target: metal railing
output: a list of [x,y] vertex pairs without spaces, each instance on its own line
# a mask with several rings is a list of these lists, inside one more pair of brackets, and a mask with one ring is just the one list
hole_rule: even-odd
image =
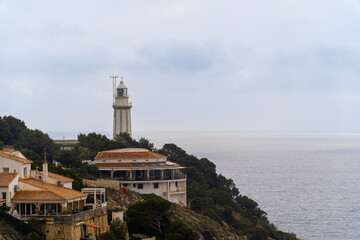
[[186,178],[186,174],[180,172],[176,174],[175,173],[172,177],[169,173],[169,175],[164,175],[163,177],[156,175],[158,176],[148,176],[150,177],[145,176],[127,177],[120,177],[116,178],[116,177],[113,179],[117,179],[121,181],[141,181],[158,180],[167,180],[180,179],[184,179]]

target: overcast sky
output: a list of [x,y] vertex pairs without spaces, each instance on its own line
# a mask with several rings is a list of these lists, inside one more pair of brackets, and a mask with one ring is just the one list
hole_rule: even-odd
[[154,130],[216,130],[360,132],[360,0],[319,0],[315,1],[305,0],[255,0],[213,1],[209,0],[173,1],[169,0],[137,1],[0,1],[0,116],[12,115],[25,121],[30,128],[38,128],[44,131],[112,131],[113,112],[111,75],[123,76],[131,96],[133,131]]

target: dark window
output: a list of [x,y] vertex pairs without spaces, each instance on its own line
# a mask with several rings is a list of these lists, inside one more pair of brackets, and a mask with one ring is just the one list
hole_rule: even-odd
[[159,188],[159,183],[154,183],[154,188]]
[[134,182],[133,187],[136,187],[136,184]]
[[143,184],[138,184],[138,189],[143,189]]
[[2,192],[2,198],[5,199],[6,199],[6,192]]
[[178,182],[175,182],[176,187],[178,187]]
[[122,183],[123,187],[127,187],[129,185],[127,184],[123,184]]

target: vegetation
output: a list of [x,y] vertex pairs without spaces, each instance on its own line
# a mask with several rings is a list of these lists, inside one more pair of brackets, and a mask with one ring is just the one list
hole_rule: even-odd
[[110,235],[105,239],[112,240],[126,240],[127,231],[128,231],[126,223],[120,220],[120,219],[116,219],[112,221],[110,225],[110,231],[108,235]]
[[158,239],[169,240],[195,240],[199,237],[194,233],[192,229],[179,219],[172,219],[174,214],[170,211],[171,207],[171,203],[169,201],[159,198],[151,198],[146,200],[138,202],[129,206],[126,216],[127,216],[127,223],[130,233],[140,233],[145,234],[151,237],[154,236]]
[[1,207],[0,205],[0,211],[7,212],[11,209],[10,207],[6,205],[2,205]]
[[26,235],[26,240],[41,240],[42,238],[38,233],[34,232],[31,232]]

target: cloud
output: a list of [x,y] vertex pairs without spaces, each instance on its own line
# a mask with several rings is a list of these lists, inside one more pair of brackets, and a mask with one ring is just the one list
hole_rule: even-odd
[[214,65],[221,64],[226,58],[226,53],[218,45],[204,44],[200,45],[185,43],[171,43],[164,46],[160,45],[145,46],[136,50],[136,55],[145,67],[156,68],[161,71],[187,71],[191,72],[198,71],[202,71],[214,67]]

